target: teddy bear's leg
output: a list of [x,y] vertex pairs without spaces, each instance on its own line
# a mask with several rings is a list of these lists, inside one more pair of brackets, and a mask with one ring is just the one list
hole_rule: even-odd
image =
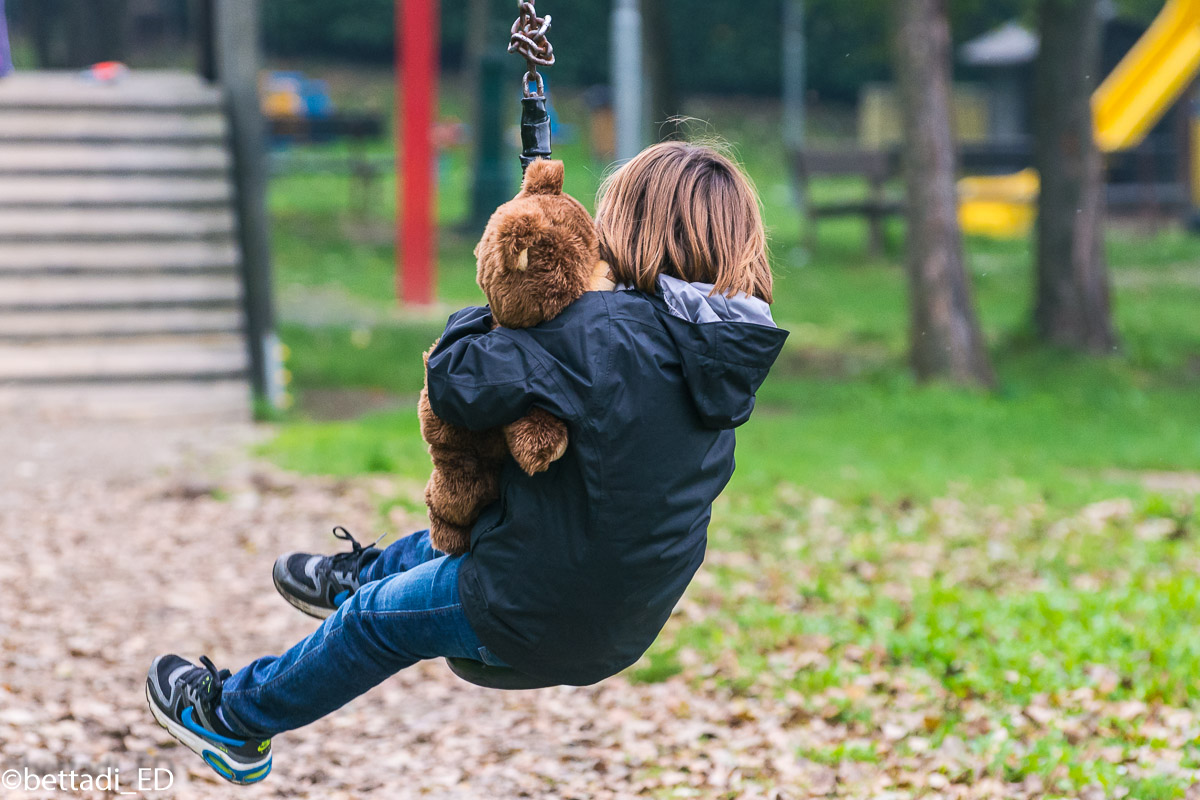
[[431,510],[429,514],[430,520],[430,541],[434,548],[449,555],[460,555],[469,551],[470,543],[470,527],[454,525]]
[[496,469],[486,469],[476,460],[468,457],[448,460],[440,457],[427,483],[425,497],[430,510],[454,525],[472,526],[481,509],[499,497]]
[[429,403],[426,386],[419,397],[418,412],[422,436],[428,444],[434,468],[426,487],[425,498],[430,520],[431,542],[439,550],[452,554],[465,553],[469,548],[470,531],[483,508],[499,497],[499,475],[507,451],[503,433],[498,429],[474,431],[445,422],[434,414]]
[[504,427],[505,437],[509,450],[520,467],[530,476],[545,470],[565,453],[568,445],[568,429],[564,422],[543,409],[536,407],[522,418]]
[[498,481],[499,467],[497,462],[478,458],[469,454],[442,451],[435,454],[435,467],[426,486],[425,499],[431,524],[431,541],[437,549],[452,554],[465,553],[469,546],[470,532],[481,510],[499,497]]
[[474,434],[470,431],[451,424],[436,416],[431,409],[428,399],[427,388],[423,388],[418,398],[418,416],[422,438],[431,446],[443,445],[465,449],[469,448],[470,440]]

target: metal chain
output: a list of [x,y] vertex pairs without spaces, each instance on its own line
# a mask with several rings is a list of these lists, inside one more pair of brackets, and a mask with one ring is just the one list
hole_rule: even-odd
[[[520,54],[527,62],[527,71],[523,79],[523,88],[525,97],[544,96],[544,84],[542,76],[537,71],[538,66],[552,66],[555,62],[554,50],[546,35],[551,26],[551,15],[541,18],[537,16],[532,0],[518,0],[520,15],[512,27],[508,52]],[[536,93],[531,93],[529,87],[532,82],[537,86]]]

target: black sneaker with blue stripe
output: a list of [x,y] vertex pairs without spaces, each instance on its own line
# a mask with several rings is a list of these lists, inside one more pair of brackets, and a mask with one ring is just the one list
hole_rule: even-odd
[[352,551],[330,556],[307,553],[287,553],[277,558],[273,570],[273,579],[276,589],[289,603],[306,614],[321,619],[327,618],[360,587],[360,571],[381,552],[373,543],[364,547],[342,526],[333,529],[334,537],[351,543]]
[[228,728],[218,714],[222,684],[230,675],[228,670],[218,671],[206,655],[200,659],[203,666],[197,666],[176,655],[161,655],[152,664],[146,681],[146,695],[153,716],[173,737],[201,757],[220,776],[236,785],[257,783],[267,777],[272,767],[271,740],[240,737]]

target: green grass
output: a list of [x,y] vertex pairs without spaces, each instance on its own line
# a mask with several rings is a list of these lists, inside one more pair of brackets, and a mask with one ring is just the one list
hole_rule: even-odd
[[[1200,239],[1174,230],[1151,235],[1119,228],[1109,233],[1116,319],[1123,352],[1108,359],[1081,357],[1035,347],[1028,332],[1032,278],[1028,242],[968,241],[968,259],[980,314],[1000,381],[993,395],[913,382],[906,369],[906,286],[897,255],[873,261],[865,254],[863,225],[853,221],[823,223],[815,254],[798,248],[800,231],[771,110],[697,104],[692,132],[728,138],[760,187],[778,272],[776,318],[793,333],[781,360],[761,394],[760,412],[740,433],[745,452],[733,489],[751,493],[787,480],[840,499],[924,499],[954,491],[982,498],[1043,499],[1067,507],[1114,494],[1139,494],[1141,471],[1200,471],[1200,426],[1195,425],[1200,361]],[[437,334],[441,316],[396,316],[390,220],[394,206],[390,182],[366,215],[349,213],[350,179],[305,175],[277,178],[272,193],[278,275],[285,299],[297,291],[344,309],[336,323],[312,330],[304,303],[283,330],[301,400],[306,389],[345,386],[380,389],[411,398],[420,388],[419,354]],[[476,236],[455,226],[466,210],[470,155],[461,147],[449,149],[440,162],[439,298],[448,309],[480,301],[471,253]],[[293,468],[360,472],[374,456],[342,439],[330,439],[335,454],[275,445],[276,457]],[[573,191],[590,204],[603,172],[581,138],[560,147]],[[558,102],[565,120],[583,122],[582,104],[568,95]],[[452,88],[445,95],[443,117],[462,118],[462,96]],[[817,192],[845,193],[856,188],[842,181],[817,186]],[[406,412],[370,420],[377,429],[392,419],[404,430]],[[321,425],[299,423],[291,442]],[[352,331],[371,339],[368,346],[353,343]],[[898,246],[903,232],[894,225],[891,239]]]
[[[1183,748],[1196,767],[1193,732],[1161,728],[1161,710],[1200,706],[1200,639],[1200,518],[1191,499],[1161,497],[1064,516],[1041,504],[1001,509],[944,501],[928,504],[832,503],[785,483],[764,496],[731,491],[718,507],[712,534],[714,552],[663,636],[633,671],[635,679],[655,681],[678,675],[711,690],[789,698],[796,719],[821,718],[834,725],[827,743],[799,755],[816,763],[893,762],[912,756],[910,749],[955,738],[969,743],[982,773],[1013,782],[1040,775],[1066,795],[1090,785],[1135,787],[1146,796],[1180,797],[1191,779],[1168,774],[1133,777],[1117,768],[1126,759],[1168,763]],[[885,734],[890,726],[912,727],[914,717],[922,723],[894,744]]]
[[[347,175],[297,173],[275,176],[269,197],[273,229],[274,258],[279,282],[284,286],[325,289],[347,294],[368,309],[385,310],[396,307],[393,226],[396,204],[395,180],[390,176],[379,178],[368,191]],[[467,228],[463,222],[469,211],[471,155],[468,145],[449,145],[439,156],[436,217],[438,224],[438,299],[458,306],[482,301],[475,283],[474,245],[481,231]],[[555,154],[570,164],[565,189],[590,205],[604,173],[604,166],[592,163],[586,143],[577,133],[575,140],[555,142]],[[442,93],[441,120],[452,120],[464,117],[462,93],[451,83]],[[582,120],[585,114],[581,100],[565,96],[555,105],[564,120]],[[315,154],[350,156],[346,145],[332,144],[305,148]],[[364,149],[367,155],[391,155],[392,148],[389,142],[378,142]],[[520,172],[514,149],[511,158],[513,193],[519,188]],[[375,76],[375,92],[388,94],[387,76]]]
[[315,327],[290,323],[281,324],[280,334],[293,354],[288,361],[296,386],[302,387],[354,387],[380,389],[404,395],[419,393],[423,378],[423,364],[421,355],[442,332],[443,323],[431,322],[401,326],[342,326],[334,325]]
[[[1200,426],[1196,426],[1200,364],[1200,288],[1162,278],[1188,262],[1169,260],[1171,250],[1197,244],[1178,235],[1146,241],[1140,252],[1113,245],[1116,315],[1125,350],[1112,358],[1083,357],[1034,346],[1022,325],[1028,313],[1029,268],[1015,248],[980,243],[972,253],[982,315],[989,332],[1000,387],[991,395],[944,385],[916,385],[904,362],[905,320],[903,275],[895,265],[816,263],[785,271],[779,283],[776,317],[793,332],[787,349],[761,393],[759,413],[739,434],[744,449],[755,457],[743,459],[733,489],[750,492],[787,480],[840,499],[909,497],[925,499],[952,491],[986,497],[1042,498],[1063,506],[1138,491],[1142,471],[1200,471]],[[438,335],[438,322],[369,324],[370,345],[361,349],[352,342],[353,325],[310,330],[293,324],[284,327],[299,392],[310,386],[371,386],[410,396],[420,389],[419,353]],[[319,461],[342,463],[350,474],[361,470],[348,443],[345,452]],[[313,468],[281,446],[276,449],[284,463],[299,469]],[[1163,261],[1141,268],[1125,260],[1138,252]],[[830,225],[829,239],[842,232]]]
[[286,467],[322,474],[351,475],[373,472],[390,473],[415,478],[428,475],[429,456],[421,439],[417,419],[414,414],[386,414],[369,415],[353,422],[319,423],[295,423],[285,426],[265,451]]
[[[881,508],[837,509],[845,528],[826,529],[826,538],[799,542],[792,536],[813,530],[776,514],[742,516],[714,537],[730,548],[754,535],[762,547],[749,569],[715,563],[720,601],[707,608],[703,621],[689,625],[651,654],[646,669],[658,677],[683,671],[677,656],[687,647],[710,653],[748,638],[750,645],[730,679],[736,686],[752,686],[771,665],[769,656],[806,637],[829,637],[830,668],[785,675],[793,687],[814,695],[878,668],[916,667],[938,677],[952,700],[983,697],[1001,704],[1030,705],[1037,696],[1097,684],[1089,668],[1102,664],[1116,674],[1106,697],[1183,706],[1200,699],[1200,643],[1194,633],[1200,618],[1200,576],[1164,566],[1197,563],[1198,517],[1188,514],[1175,535],[1148,543],[1133,532],[1153,517],[1131,513],[1133,524],[1089,528],[1077,518],[1053,521],[1062,527],[1063,538],[1047,537],[1038,516],[1004,543],[1004,558],[987,552],[996,526],[960,519],[931,519],[933,532],[914,533],[900,529],[908,514],[896,513],[882,525],[869,521]],[[771,587],[764,595],[728,603],[739,585]],[[855,664],[836,662],[840,651],[853,645],[870,653]],[[805,564],[805,582],[793,584],[781,573],[789,563]],[[745,526],[751,523],[783,535],[749,534]],[[953,535],[953,552],[942,552],[939,536]],[[840,552],[831,558],[826,548],[834,544]]]
[[[1196,743],[1163,715],[1200,708],[1200,517],[1196,507],[1200,446],[1200,240],[1174,230],[1146,233],[1114,226],[1107,238],[1122,351],[1107,358],[1083,357],[1037,346],[1028,332],[1032,276],[1027,242],[968,241],[969,268],[999,384],[993,393],[914,383],[905,367],[906,313],[903,269],[896,256],[867,258],[863,226],[851,221],[823,224],[816,253],[805,254],[769,111],[700,107],[715,131],[734,141],[763,195],[778,275],[776,317],[793,336],[761,394],[757,415],[739,431],[739,471],[715,510],[710,560],[657,644],[629,675],[652,682],[678,675],[704,691],[785,698],[798,724],[822,719],[824,738],[796,756],[815,763],[926,769],[929,751],[959,752],[934,769],[947,782],[1042,780],[1049,796],[1073,796],[1088,785],[1138,798],[1181,797],[1200,763]],[[277,179],[273,189],[278,273],[285,294],[339,299],[342,317],[315,326],[301,314],[282,326],[302,410],[305,390],[347,387],[377,389],[408,400],[405,409],[332,424],[293,414],[263,451],[286,468],[334,475],[387,472],[418,488],[430,469],[416,423],[414,399],[421,382],[420,353],[439,332],[440,319],[394,311],[391,247],[386,238],[390,199],[356,221],[345,212],[348,184],[327,176]],[[439,296],[447,308],[479,300],[470,253],[475,234],[454,230],[468,186],[466,153],[452,153],[443,161]],[[602,173],[580,142],[562,149],[575,192],[588,203]],[[420,496],[406,490],[390,502],[420,511]],[[855,191],[839,182],[817,188],[824,193]],[[578,105],[563,101],[566,116],[582,119]]]

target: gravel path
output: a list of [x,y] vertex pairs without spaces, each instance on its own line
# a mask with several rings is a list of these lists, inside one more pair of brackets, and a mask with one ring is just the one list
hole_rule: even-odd
[[[142,677],[153,655],[170,650],[194,659],[206,652],[221,666],[236,667],[265,652],[280,652],[315,625],[276,597],[268,576],[276,554],[287,549],[330,549],[334,523],[369,537],[379,528],[379,498],[397,490],[386,480],[339,481],[286,475],[246,458],[246,445],[262,434],[247,427],[180,429],[131,425],[83,428],[45,427],[10,419],[0,435],[0,769],[100,775],[106,767],[119,768],[128,792],[140,766],[170,768],[175,782],[167,797],[461,798],[797,797],[852,777],[795,759],[801,731],[787,727],[783,704],[692,692],[680,681],[634,687],[618,677],[595,687],[505,693],[481,689],[456,680],[440,662],[410,668],[328,719],[275,740],[275,773],[260,786],[235,791],[158,729],[145,707]],[[2,797],[112,796],[104,793],[14,792],[6,784]],[[421,519],[392,519],[399,533],[420,527]]]

